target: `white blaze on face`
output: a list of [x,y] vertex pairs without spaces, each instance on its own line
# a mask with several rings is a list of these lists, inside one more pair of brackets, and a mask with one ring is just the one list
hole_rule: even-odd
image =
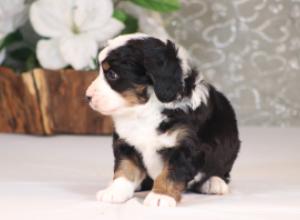
[[141,33],[134,33],[136,34],[132,34],[122,35],[117,37],[113,39],[108,41],[108,46],[101,51],[98,57],[99,63],[100,63],[108,56],[109,52],[119,47],[123,46],[130,40],[137,39],[141,39],[148,38],[149,36],[145,34]]
[[104,69],[100,68],[100,72],[98,77],[92,83],[89,87],[86,92],[86,95],[91,97],[90,106],[95,110],[105,115],[110,115],[112,114],[119,109],[127,106],[127,103],[125,99],[118,93],[112,89],[106,80],[104,76],[103,70]]

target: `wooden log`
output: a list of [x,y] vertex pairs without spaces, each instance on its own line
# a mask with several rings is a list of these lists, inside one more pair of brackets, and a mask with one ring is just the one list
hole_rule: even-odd
[[43,117],[43,125],[47,134],[58,133],[92,134],[110,134],[112,131],[112,123],[110,118],[102,116],[91,109],[85,101],[85,92],[90,83],[95,79],[97,74],[96,72],[76,71],[72,70],[52,71],[40,69],[33,70],[33,76],[35,80],[39,97],[41,110]]
[[52,71],[40,69],[36,69],[31,72],[22,74],[19,76],[4,68],[0,68],[0,132],[11,132],[37,134],[44,134],[48,135],[55,134],[108,134],[112,133],[113,128],[111,119],[93,111],[84,100],[86,87],[96,78],[97,72],[78,71],[70,70]]
[[0,132],[21,133],[40,134],[44,133],[42,122],[42,116],[40,110],[39,104],[36,98],[36,93],[32,76],[30,73],[26,73],[21,76],[17,75],[9,69],[1,67],[0,70]]

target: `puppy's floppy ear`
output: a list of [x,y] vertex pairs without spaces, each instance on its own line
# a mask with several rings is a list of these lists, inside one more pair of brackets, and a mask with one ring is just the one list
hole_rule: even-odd
[[182,75],[182,71],[180,63],[180,60],[177,56],[177,50],[173,42],[169,41],[165,44],[160,41],[160,43],[151,48],[145,48],[144,53],[144,64],[146,73],[150,78],[153,84],[154,91],[158,99],[162,102],[170,102],[176,99],[177,94],[182,91],[182,84],[181,79]]

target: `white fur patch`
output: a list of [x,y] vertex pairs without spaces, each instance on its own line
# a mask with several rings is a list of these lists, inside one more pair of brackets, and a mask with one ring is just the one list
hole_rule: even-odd
[[186,111],[189,106],[192,110],[194,110],[199,107],[202,103],[207,104],[207,102],[209,95],[209,91],[207,86],[204,80],[202,75],[199,73],[195,81],[195,87],[192,92],[191,97],[185,97],[182,99],[176,100],[172,102],[166,104],[164,105],[168,108],[179,108]]
[[204,174],[200,172],[196,174],[192,180],[188,182],[188,188],[192,186],[194,184],[200,181],[204,175],[202,175]]
[[191,98],[191,107],[193,110],[197,108],[202,102],[205,104],[207,104],[207,100],[209,95],[209,92],[207,86],[204,81],[203,76],[199,73],[196,79],[195,84],[196,85],[192,93]]
[[157,132],[157,128],[164,118],[161,112],[163,104],[158,101],[156,97],[153,93],[146,104],[127,108],[113,115],[113,119],[115,124],[115,128],[118,134],[128,143],[132,145],[142,154],[144,163],[150,176],[153,178],[157,177],[160,173],[163,167],[163,163],[160,156],[157,152],[159,150],[163,147],[173,147],[176,145],[178,132],[174,132],[170,134],[160,134]]
[[176,200],[172,197],[165,195],[152,192],[150,192],[146,197],[144,201],[144,205],[154,207],[175,207],[176,205]]
[[98,57],[99,63],[100,63],[104,60],[105,60],[109,53],[113,50],[118,48],[119,47],[123,46],[130,40],[135,39],[139,39],[148,38],[149,36],[145,34],[141,33],[134,33],[136,34],[132,34],[122,35],[117,37],[113,39],[108,41],[108,45],[101,51]]
[[101,67],[99,75],[96,80],[94,80],[87,90],[86,95],[92,97],[92,100],[90,101],[90,105],[93,109],[102,113],[102,114],[109,115],[113,113],[116,110],[127,105],[126,101],[120,94],[113,90],[107,82],[104,76],[103,70]]
[[183,73],[183,77],[184,75],[185,77],[190,70],[190,66],[188,60],[189,60],[189,56],[186,50],[181,46],[179,46],[178,49],[178,58],[180,59],[181,63],[180,62]]
[[115,179],[110,186],[103,190],[100,190],[97,194],[97,200],[105,202],[116,203],[120,203],[124,202],[132,197],[134,193],[135,188],[135,184],[132,182],[123,177],[118,177],[120,178]]
[[211,176],[201,187],[201,192],[207,194],[212,194],[223,195],[228,193],[229,192],[229,188],[227,184],[226,184],[224,180],[219,177],[215,176]]

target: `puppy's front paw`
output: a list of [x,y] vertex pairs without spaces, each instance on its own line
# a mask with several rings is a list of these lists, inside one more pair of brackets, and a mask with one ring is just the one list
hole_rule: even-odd
[[118,189],[113,187],[109,187],[103,190],[98,191],[97,196],[97,200],[105,202],[116,203],[120,203],[124,202],[132,197],[132,193],[126,191],[121,189]]
[[165,195],[152,192],[150,192],[146,197],[144,201],[144,205],[154,207],[175,207],[176,205],[176,200],[172,197]]
[[201,192],[207,194],[212,194],[223,195],[228,193],[229,192],[229,188],[227,184],[226,184],[224,180],[219,177],[215,176],[212,176],[203,184],[201,188]]
[[107,188],[103,190],[100,190],[97,194],[97,200],[105,202],[116,203],[121,203],[126,201],[132,197],[134,192],[134,184],[126,179],[121,177],[114,180],[112,184]]

